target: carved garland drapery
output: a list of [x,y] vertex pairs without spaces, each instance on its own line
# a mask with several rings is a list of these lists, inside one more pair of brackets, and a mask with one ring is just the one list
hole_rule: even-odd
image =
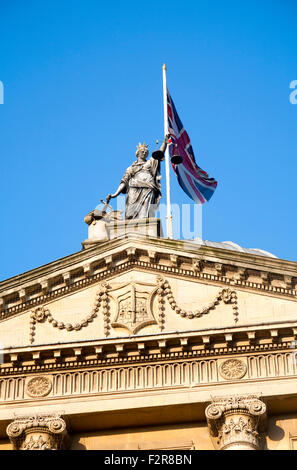
[[182,317],[189,319],[199,318],[203,315],[208,314],[210,310],[215,308],[222,301],[226,304],[231,303],[232,305],[234,320],[236,323],[238,320],[238,313],[237,296],[236,292],[228,288],[226,289],[222,289],[216,296],[213,301],[205,306],[194,311],[187,311],[181,308],[177,303],[172,293],[171,286],[167,280],[160,276],[157,278],[158,288],[157,292],[158,296],[159,312],[159,320],[160,328],[163,329],[165,321],[165,298],[167,298],[172,310]]
[[[70,323],[66,323],[54,319],[48,307],[39,307],[32,311],[30,318],[30,343],[33,344],[35,333],[37,323],[48,321],[53,327],[61,330],[65,329],[68,331],[78,331],[87,326],[97,317],[97,315],[101,306],[104,320],[104,332],[107,337],[110,333],[110,311],[108,290],[110,286],[106,283],[102,283],[99,290],[96,294],[95,303],[90,314],[84,319],[74,324]],[[161,330],[164,330],[165,320],[165,299],[167,299],[172,310],[183,318],[192,319],[201,317],[203,315],[207,314],[221,302],[228,304],[232,304],[233,313],[235,322],[238,322],[238,316],[237,293],[228,288],[221,290],[216,296],[213,301],[203,307],[193,311],[187,311],[181,308],[177,303],[172,293],[171,287],[168,281],[160,275],[157,279],[158,290],[157,290],[159,315],[158,316],[158,323]]]
[[45,307],[39,307],[32,311],[30,318],[30,343],[32,344],[34,341],[35,332],[36,328],[36,324],[41,322],[48,321],[53,327],[61,330],[65,329],[68,331],[78,331],[83,328],[86,327],[96,318],[101,305],[104,319],[104,332],[107,337],[110,329],[109,302],[109,300],[107,292],[108,291],[108,287],[107,283],[102,283],[99,290],[96,294],[96,299],[94,305],[90,314],[84,319],[74,324],[70,323],[66,323],[55,320],[50,312],[49,308]]

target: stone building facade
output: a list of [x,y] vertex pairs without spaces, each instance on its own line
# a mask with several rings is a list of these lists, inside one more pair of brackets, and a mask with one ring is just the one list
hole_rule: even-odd
[[295,449],[297,445],[297,364],[296,351],[297,319],[297,263],[278,259],[263,252],[234,250],[231,245],[207,244],[167,239],[134,231],[125,236],[116,233],[95,243],[87,243],[81,251],[0,283],[0,339],[2,349],[0,387],[0,449],[197,449],[250,449]]

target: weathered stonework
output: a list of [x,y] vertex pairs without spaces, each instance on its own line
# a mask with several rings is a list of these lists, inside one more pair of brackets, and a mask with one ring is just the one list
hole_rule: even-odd
[[[65,329],[68,331],[78,331],[82,328],[86,327],[96,318],[101,304],[102,304],[103,312],[106,317],[108,314],[107,291],[108,288],[106,283],[102,283],[96,295],[95,302],[92,309],[91,313],[84,319],[74,324],[70,323],[65,323],[54,319],[48,308],[43,307],[39,307],[32,312],[30,316],[30,343],[33,343],[35,334],[36,327],[36,323],[40,323],[46,320],[55,328],[61,330]],[[105,320],[106,324],[105,330],[106,336],[108,333],[109,328],[107,319]]]
[[[71,448],[108,449],[181,449],[241,448],[289,448],[293,445],[288,436],[296,436],[297,332],[297,263],[186,242],[144,236],[131,233],[128,238],[117,238],[90,246],[80,252],[0,283],[0,313],[2,353],[0,368],[0,448],[48,448],[68,446],[67,435],[60,440],[50,432],[47,424],[40,426],[36,417],[53,416],[60,409],[73,436]],[[267,430],[263,403],[258,415],[250,405],[260,393],[269,410]],[[16,435],[12,432],[10,445],[4,429],[16,420]],[[214,402],[215,411],[205,413],[205,408],[216,394],[225,397]],[[275,426],[276,414],[282,422]],[[240,399],[234,398],[234,391],[241,395]],[[27,418],[14,418],[25,413]],[[285,430],[281,436],[277,426]],[[209,437],[208,424],[212,433]]]
[[163,316],[162,311],[165,310],[163,306],[164,302],[162,297],[166,297],[170,305],[172,310],[174,310],[176,314],[188,319],[198,318],[210,312],[210,310],[215,308],[217,304],[219,304],[222,300],[225,304],[232,303],[233,312],[234,316],[234,321],[237,321],[238,312],[237,299],[237,295],[235,291],[231,291],[231,289],[224,289],[217,294],[213,301],[208,304],[200,309],[188,312],[178,306],[172,292],[169,282],[165,279],[159,276],[157,280],[159,287],[158,291],[159,299],[159,308],[161,317]]
[[[201,282],[213,282],[223,285],[231,285],[252,291],[263,292],[267,295],[287,297],[297,300],[297,276],[296,267],[293,262],[284,261],[276,259],[269,259],[269,265],[264,267],[260,262],[256,270],[254,262],[258,260],[249,261],[250,256],[246,254],[233,253],[220,263],[219,272],[216,260],[218,256],[224,256],[223,250],[211,250],[207,247],[200,247],[199,252],[203,258],[197,260],[195,252],[198,248],[189,242],[174,241],[174,243],[170,243],[170,252],[165,249],[166,243],[159,238],[157,244],[144,240],[141,244],[135,235],[139,247],[132,260],[125,250],[118,249],[116,263],[110,258],[110,263],[106,265],[106,251],[114,249],[114,245],[119,243],[117,239],[98,244],[89,249],[68,257],[73,267],[66,269],[56,262],[53,263],[53,272],[47,274],[40,267],[40,279],[34,275],[30,280],[30,272],[24,275],[24,281],[26,288],[21,289],[14,287],[13,280],[3,281],[0,285],[0,304],[2,308],[0,315],[2,319],[64,295],[86,287],[87,286],[134,267],[155,271],[171,273],[187,278],[195,278]],[[94,259],[89,263],[89,270],[87,273],[80,265],[89,257]],[[257,273],[256,280],[247,269],[242,267],[243,263],[254,267],[253,272]],[[279,287],[273,284],[274,275],[278,278],[284,278]],[[127,240],[121,240],[120,245],[130,244]],[[174,262],[170,258],[173,254],[176,258]],[[153,249],[154,258],[150,257]],[[129,240],[134,237],[129,234]],[[31,294],[23,293],[29,290]],[[264,258],[259,256],[259,261]],[[152,261],[158,260],[157,264]],[[229,274],[224,276],[225,272]]]
[[229,380],[242,379],[240,378],[244,377],[247,371],[247,367],[245,363],[237,358],[232,358],[234,359],[229,359],[223,362],[220,367],[220,375],[226,379]]
[[215,448],[222,450],[259,450],[263,448],[264,441],[263,436],[266,414],[266,405],[260,400],[258,396],[229,396],[231,397],[213,399],[212,403],[207,407],[205,412],[210,432]]
[[54,416],[36,415],[35,416],[23,417],[18,418],[8,425],[7,430],[7,434],[13,446],[14,450],[59,450],[67,448],[68,444],[68,439],[65,420],[58,415]]
[[26,394],[33,398],[45,397],[46,396],[51,392],[52,388],[52,383],[50,379],[46,376],[37,376],[32,378],[27,382],[26,389]]

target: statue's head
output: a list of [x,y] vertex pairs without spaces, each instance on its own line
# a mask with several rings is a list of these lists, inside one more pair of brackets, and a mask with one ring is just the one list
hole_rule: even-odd
[[149,153],[148,148],[144,141],[144,143],[143,144],[139,143],[138,147],[137,145],[136,155],[137,159],[141,161],[146,161],[146,157],[147,158]]

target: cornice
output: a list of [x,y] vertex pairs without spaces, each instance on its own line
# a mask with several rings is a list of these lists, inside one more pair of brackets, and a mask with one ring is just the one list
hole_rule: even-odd
[[61,269],[65,269],[70,268],[74,265],[81,264],[85,261],[117,249],[126,245],[137,244],[141,243],[141,246],[152,246],[164,249],[168,252],[175,252],[181,256],[187,256],[194,257],[203,258],[211,260],[219,260],[245,267],[257,269],[264,268],[266,271],[279,273],[284,272],[293,276],[297,276],[297,262],[240,252],[202,245],[197,244],[190,241],[177,240],[155,237],[147,237],[136,234],[129,234],[129,237],[116,238],[96,245],[85,250],[82,250],[18,275],[0,282],[0,295],[7,290],[17,287],[28,282],[32,283],[36,279],[54,274]]
[[265,325],[253,325],[220,329],[166,333],[135,337],[126,337],[68,343],[5,349],[2,351],[3,359],[0,368],[0,376],[25,374],[33,372],[75,369],[84,368],[147,363],[174,360],[176,361],[207,357],[232,356],[247,354],[262,354],[287,351],[292,355],[296,349],[297,327],[297,322],[276,322],[269,326]]
[[134,234],[128,238],[115,239],[76,253],[0,283],[0,310],[1,320],[29,309],[36,306],[87,287],[99,281],[110,278],[135,268],[196,280],[200,282],[213,283],[219,285],[232,285],[240,289],[254,291],[268,295],[297,299],[297,263],[266,257],[206,246],[201,246],[187,241],[173,240],[158,238],[148,238]]

